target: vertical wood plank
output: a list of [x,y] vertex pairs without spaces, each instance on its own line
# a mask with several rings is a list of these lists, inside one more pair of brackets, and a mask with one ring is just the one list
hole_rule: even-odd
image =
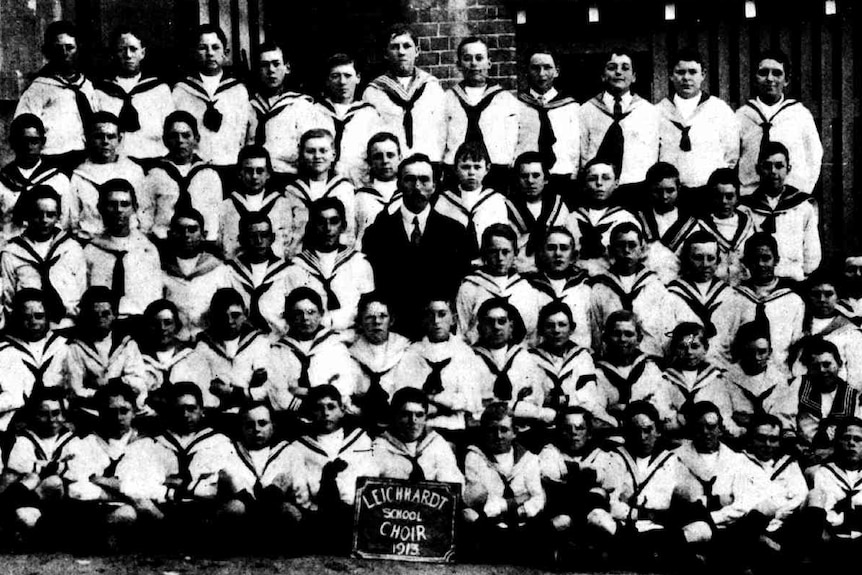
[[812,87],[815,82],[813,75],[812,64],[812,27],[810,21],[801,22],[799,29],[800,41],[799,74],[800,86],[799,95],[804,104],[810,107],[813,96]]
[[659,102],[668,95],[668,66],[667,43],[667,34],[664,29],[660,29],[652,34],[652,55],[654,79],[652,90],[652,102]]
[[744,22],[740,25],[738,37],[738,80],[739,92],[736,96],[738,105],[741,105],[749,99],[751,86],[751,66],[756,64],[751,63],[752,56],[750,48],[751,46],[751,40],[750,27],[748,23]]
[[727,23],[722,17],[718,25],[717,32],[717,58],[718,96],[722,99],[728,102],[731,100],[731,77],[729,46],[730,40]]
[[198,0],[199,12],[199,23],[206,23],[210,22],[215,21],[211,15],[211,11],[210,0]]
[[827,21],[821,21],[819,25],[819,47],[820,56],[817,64],[819,69],[820,85],[820,134],[824,150],[823,165],[821,173],[822,192],[821,213],[821,230],[829,230],[829,234],[822,234],[825,251],[844,250],[843,240],[839,240],[841,224],[840,213],[836,213],[836,207],[833,172],[834,160],[833,133],[833,71],[832,66],[833,58],[832,35]]
[[[855,230],[857,218],[857,201],[854,193],[855,189],[855,179],[853,155],[854,149],[854,124],[856,117],[856,108],[854,96],[854,83],[856,70],[854,48],[854,29],[848,17],[844,16],[840,20],[839,37],[839,48],[838,52],[841,56],[840,92],[839,96],[840,106],[840,129],[841,139],[840,162],[844,223],[844,230]],[[845,239],[844,249],[856,252],[860,246],[859,234],[854,233],[842,235]]]
[[238,15],[239,41],[240,49],[245,51],[246,56],[249,60],[249,65],[251,62],[252,47],[251,36],[251,22],[249,16],[249,0],[237,0],[238,8]]
[[[705,25],[701,25],[698,27],[696,48],[704,62],[710,62],[709,38],[708,29]],[[711,92],[710,74],[708,73],[704,80],[703,89],[708,92]]]

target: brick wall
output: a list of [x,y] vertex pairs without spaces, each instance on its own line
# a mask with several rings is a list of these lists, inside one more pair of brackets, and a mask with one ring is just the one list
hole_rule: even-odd
[[488,42],[492,64],[491,75],[493,80],[510,89],[516,88],[517,80],[514,13],[507,5],[506,0],[407,0],[408,19],[415,27],[420,39],[419,66],[433,74],[447,87],[459,81],[461,77],[456,64],[456,52],[458,44],[463,37],[470,35],[479,35]]

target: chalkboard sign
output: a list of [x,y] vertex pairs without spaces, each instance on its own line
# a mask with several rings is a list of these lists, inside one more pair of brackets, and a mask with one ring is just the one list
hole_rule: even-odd
[[353,553],[361,558],[377,558],[429,562],[447,562],[453,560],[455,515],[462,487],[456,483],[430,482],[413,482],[396,479],[361,477],[357,483],[354,522]]

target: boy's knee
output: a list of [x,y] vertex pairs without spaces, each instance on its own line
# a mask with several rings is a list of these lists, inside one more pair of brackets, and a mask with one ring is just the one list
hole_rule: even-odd
[[40,510],[34,507],[22,507],[15,510],[15,521],[18,528],[24,530],[30,530],[35,528],[42,516],[42,514]]
[[109,525],[133,525],[137,519],[137,513],[131,505],[123,505],[113,511],[107,516],[106,521]]

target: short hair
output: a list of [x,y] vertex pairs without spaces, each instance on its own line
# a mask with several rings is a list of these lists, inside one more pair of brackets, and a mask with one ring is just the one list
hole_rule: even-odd
[[260,400],[245,401],[240,406],[237,415],[240,417],[246,416],[251,411],[255,409],[262,408],[266,409],[269,413],[271,421],[273,419],[274,411],[273,407],[267,399]]
[[238,227],[240,235],[247,233],[251,226],[262,223],[266,223],[270,227],[270,231],[273,231],[273,226],[272,221],[267,213],[260,211],[253,211],[243,215],[240,219]]
[[497,297],[493,297],[482,302],[477,311],[476,316],[479,321],[488,314],[491,310],[498,309],[504,310],[507,314],[512,325],[512,343],[521,343],[524,339],[526,335],[526,328],[521,314],[518,309],[505,298]]
[[657,427],[661,427],[661,418],[656,408],[649,402],[645,400],[636,400],[629,403],[624,412],[623,419],[625,425],[630,425],[636,415],[643,415],[649,418]]
[[422,405],[426,412],[429,406],[429,401],[427,396],[421,389],[407,386],[400,389],[393,394],[391,401],[391,410],[393,413],[408,403],[416,403]]
[[693,245],[698,244],[704,244],[709,243],[718,245],[718,239],[712,234],[700,228],[685,239],[681,253],[684,256],[688,256]]
[[572,243],[573,250],[580,250],[580,244],[579,237],[575,236],[569,228],[561,225],[555,225],[548,228],[545,232],[542,239],[542,246],[547,242],[551,235],[556,234],[560,234],[569,237]]
[[552,316],[561,313],[567,317],[572,328],[575,328],[575,321],[571,309],[567,304],[560,300],[554,300],[539,309],[537,324],[540,328],[545,321]]
[[486,165],[490,165],[490,158],[487,150],[485,146],[482,142],[474,141],[466,141],[457,148],[454,158],[455,165],[462,161],[472,161],[477,162],[482,161],[486,163]]
[[692,322],[681,322],[675,327],[671,333],[669,348],[669,352],[672,354],[675,347],[681,343],[684,338],[689,337],[696,337],[700,338],[705,347],[708,346],[708,340],[704,326],[698,323]]
[[245,161],[251,159],[265,159],[267,170],[273,172],[270,153],[263,145],[257,144],[250,144],[242,147],[237,156],[237,166],[241,165]]
[[121,397],[129,403],[134,409],[136,408],[137,394],[133,388],[118,378],[115,378],[110,380],[103,386],[96,390],[94,397],[94,402],[100,412],[105,409],[110,398],[117,397]]
[[755,63],[754,72],[757,73],[757,64],[768,59],[774,60],[781,64],[784,70],[785,75],[789,75],[791,62],[787,54],[781,50],[775,49],[769,49],[761,52],[757,57]]
[[690,406],[687,411],[687,419],[688,425],[692,425],[705,415],[711,413],[716,414],[721,422],[723,422],[723,417],[721,412],[715,403],[708,401],[698,401]]
[[544,156],[539,151],[528,151],[520,154],[515,160],[513,168],[516,177],[520,170],[522,165],[536,163],[540,164],[546,179],[550,177],[550,167]]
[[25,130],[31,128],[35,128],[39,133],[42,139],[45,140],[45,129],[44,124],[40,118],[34,114],[30,113],[24,113],[14,118],[9,127],[8,142],[14,147],[23,135]]
[[626,221],[615,226],[611,229],[610,236],[609,235],[611,244],[616,237],[629,233],[635,233],[637,236],[640,243],[644,243],[644,237],[643,232],[639,226],[633,222]]
[[205,229],[205,221],[203,215],[197,210],[191,207],[182,207],[176,211],[172,217],[169,224],[170,228],[174,227],[180,219],[192,219],[197,223],[202,231]]
[[41,303],[45,306],[45,296],[42,290],[34,288],[23,288],[16,292],[11,303],[11,310],[12,322],[10,323],[16,324],[19,315],[25,303],[33,301],[37,301]]
[[766,425],[777,428],[781,432],[783,428],[783,424],[779,418],[773,414],[760,412],[754,415],[750,421],[748,430],[749,436],[753,435],[758,427]]
[[120,178],[114,178],[105,182],[98,187],[99,193],[98,207],[101,210],[109,195],[114,192],[124,192],[130,194],[131,199],[134,209],[138,208],[136,192],[132,184],[127,180]]
[[385,35],[385,40],[386,46],[394,38],[398,36],[405,35],[409,36],[418,47],[419,43],[419,39],[414,29],[409,24],[403,23],[396,23],[389,27]]
[[745,243],[743,254],[743,263],[755,257],[755,253],[758,248],[765,247],[769,248],[777,262],[779,259],[779,254],[777,241],[772,234],[765,232],[755,232]]
[[665,179],[675,179],[679,185],[680,174],[678,169],[673,165],[667,162],[659,161],[654,164],[646,171],[645,182],[649,187],[658,184]]
[[112,124],[118,127],[118,130],[122,130],[118,116],[108,111],[101,110],[93,113],[89,126],[88,133],[90,133],[97,124]]
[[836,425],[835,432],[835,442],[839,441],[840,436],[844,434],[849,427],[857,427],[862,428],[862,421],[859,417],[851,416],[852,417],[843,418],[839,419]]
[[145,37],[141,34],[139,30],[127,24],[121,24],[112,31],[109,41],[109,47],[115,47],[123,35],[131,35],[138,39],[143,47],[147,43]]
[[633,311],[622,309],[613,312],[609,315],[605,323],[602,333],[603,340],[606,341],[609,335],[611,327],[615,324],[621,322],[630,322],[634,324],[638,338],[642,340],[644,333],[642,323],[637,315]]
[[39,404],[46,401],[58,401],[61,405],[61,409],[65,411],[67,396],[67,389],[62,386],[48,386],[35,389],[28,402],[30,404],[32,412],[34,412]]
[[621,166],[620,166],[603,156],[596,156],[586,163],[582,171],[582,177],[586,178],[589,171],[593,166],[600,165],[606,165],[610,167],[616,179],[619,179],[621,171]]
[[67,35],[73,38],[77,41],[79,37],[78,29],[73,22],[62,20],[53,22],[46,28],[43,38],[43,51],[47,51],[50,44],[60,35]]
[[738,193],[740,188],[740,183],[737,171],[732,168],[717,168],[709,177],[707,183],[708,189],[713,190],[719,185],[732,185]]
[[184,110],[177,110],[170,113],[166,118],[163,125],[163,134],[167,132],[172,125],[176,123],[185,123],[190,127],[196,139],[200,138],[198,123],[195,117],[190,113]]
[[731,356],[735,361],[739,361],[743,347],[747,344],[751,343],[760,339],[766,339],[771,348],[771,336],[767,327],[762,322],[755,321],[748,322],[740,326],[735,335],[731,348]]
[[420,163],[427,164],[433,168],[433,163],[428,155],[421,153],[415,153],[402,160],[398,167],[397,176],[399,181],[403,175],[404,169],[410,165]]
[[531,49],[526,51],[526,60],[529,64],[529,60],[535,55],[546,55],[550,56],[553,60],[555,65],[559,67],[558,52],[546,44],[541,44],[536,46]]
[[486,407],[480,417],[480,426],[485,427],[493,423],[496,423],[502,421],[507,418],[513,418],[513,413],[507,402],[493,402]]
[[396,135],[390,132],[378,132],[369,138],[366,148],[366,155],[369,161],[372,154],[372,147],[376,144],[389,141],[395,144],[398,150],[399,155],[402,153],[400,141]]
[[476,36],[472,35],[463,38],[458,44],[456,54],[458,59],[460,60],[462,53],[463,48],[467,45],[475,43],[480,43],[484,45],[487,52],[489,49],[487,42],[483,38]]
[[346,66],[348,65],[353,66],[354,70],[359,74],[359,72],[356,60],[350,55],[343,53],[336,53],[329,57],[326,62],[326,70],[327,76],[335,68],[341,66]]
[[455,311],[455,305],[453,299],[450,295],[446,295],[445,292],[439,291],[434,291],[431,293],[426,295],[421,301],[421,308],[423,311],[427,310],[428,306],[433,303],[440,302],[445,303],[449,309],[453,312]]
[[619,45],[613,47],[607,52],[606,57],[604,61],[605,63],[609,62],[614,55],[619,56],[627,56],[632,62],[632,66],[634,70],[634,52],[631,48]]
[[834,343],[819,336],[812,336],[805,342],[802,354],[802,362],[806,365],[812,360],[814,356],[826,354],[831,354],[839,367],[843,365],[843,360],[837,347]]
[[802,284],[802,286],[806,292],[811,290],[815,287],[821,285],[830,285],[834,287],[837,292],[842,282],[839,278],[837,274],[833,273],[831,269],[824,267],[820,267],[811,273]]
[[313,226],[322,213],[327,210],[336,210],[341,218],[344,225],[346,225],[346,215],[344,203],[339,199],[335,197],[327,196],[318,199],[312,202],[308,210],[309,216],[308,225]]
[[51,200],[55,202],[59,213],[62,209],[62,203],[60,195],[52,186],[45,184],[41,184],[35,186],[28,192],[20,196],[13,209],[13,219],[20,222],[26,221],[35,215],[37,205],[40,200]]
[[594,427],[594,417],[592,412],[582,406],[574,405],[564,407],[558,414],[557,419],[558,423],[565,421],[566,417],[573,415],[578,415],[582,416],[589,430],[592,431]]
[[788,163],[790,163],[790,156],[788,148],[783,143],[776,141],[769,141],[762,148],[758,157],[758,162],[762,162],[769,157],[775,155],[783,155]]
[[235,305],[240,306],[243,310],[247,309],[243,298],[236,289],[224,287],[216,290],[211,299],[208,311],[208,315],[212,317],[226,311],[231,307]]
[[301,135],[298,146],[299,150],[302,150],[308,141],[312,139],[323,138],[327,138],[334,144],[334,135],[327,129],[321,128],[309,129]]
[[170,403],[174,403],[181,397],[188,395],[193,397],[196,399],[198,406],[203,407],[203,396],[201,388],[195,383],[187,381],[180,381],[170,385],[168,393],[168,399]]
[[111,306],[112,310],[116,313],[119,303],[112,290],[106,286],[94,285],[86,289],[81,298],[79,306],[81,315],[88,314],[95,304],[100,303],[107,303]]
[[481,250],[483,251],[489,247],[492,238],[499,237],[507,240],[513,245],[513,250],[517,253],[518,249],[517,236],[515,231],[510,225],[502,223],[496,223],[490,225],[483,231],[481,241]]
[[308,300],[317,308],[319,312],[323,313],[324,309],[322,299],[319,293],[311,288],[306,286],[301,286],[292,290],[285,298],[285,310],[290,310],[298,303],[302,301]]
[[194,46],[199,42],[201,37],[205,34],[216,34],[223,47],[227,50],[229,48],[226,34],[219,26],[211,23],[203,23],[196,28],[192,37],[194,44],[191,45]]
[[343,405],[343,399],[341,394],[337,388],[330,384],[323,384],[325,385],[316,386],[309,389],[305,399],[304,404],[309,406],[323,399],[328,398],[336,401],[339,405]]
[[178,327],[182,327],[182,321],[177,305],[171,301],[163,298],[151,302],[145,309],[142,315],[142,320],[144,325],[147,325],[155,320],[156,316],[163,311],[170,311]]
[[700,52],[692,48],[686,47],[679,50],[676,54],[670,61],[670,68],[674,69],[679,62],[694,62],[700,65],[702,70],[705,69],[705,62],[700,53]]
[[357,306],[357,318],[360,318],[371,304],[378,303],[385,306],[391,311],[389,300],[381,291],[373,291],[362,294],[359,299]]
[[261,55],[267,52],[272,52],[277,51],[281,53],[283,61],[286,63],[288,62],[287,54],[285,52],[284,48],[277,43],[273,41],[267,41],[260,43],[257,47],[257,54]]

